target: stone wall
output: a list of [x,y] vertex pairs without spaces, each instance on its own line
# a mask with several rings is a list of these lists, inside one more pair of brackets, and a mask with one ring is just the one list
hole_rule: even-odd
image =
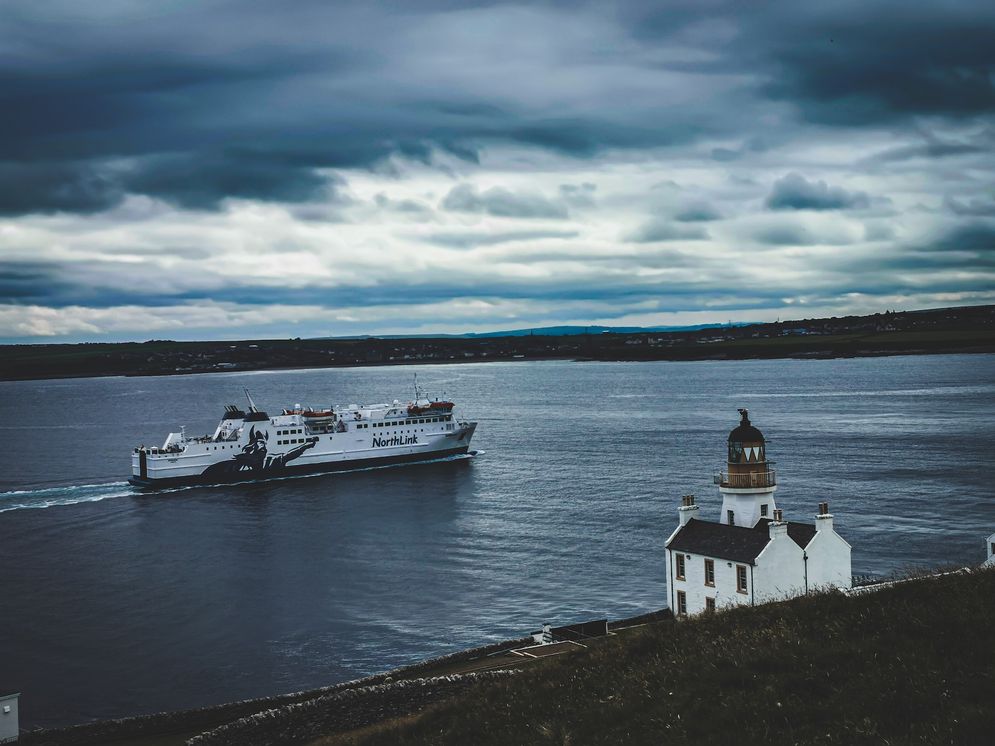
[[445,700],[476,684],[516,675],[516,671],[497,671],[398,681],[350,689],[287,705],[248,716],[206,732],[187,741],[187,746],[268,746],[272,744],[304,744],[324,734],[353,730],[392,718],[419,712],[429,705]]
[[513,641],[504,641],[446,655],[383,673],[322,688],[195,709],[160,713],[120,719],[106,720],[78,726],[23,732],[19,741],[20,746],[101,746],[111,741],[165,734],[186,733],[215,728],[219,725],[260,712],[346,690],[367,687],[405,676],[410,678],[444,665],[478,658],[530,642],[531,637]]

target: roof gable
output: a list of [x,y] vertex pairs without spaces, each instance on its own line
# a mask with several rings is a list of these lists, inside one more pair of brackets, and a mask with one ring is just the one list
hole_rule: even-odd
[[[817,532],[816,527],[812,524],[808,524],[792,522],[788,522],[788,534],[800,548],[805,549],[814,537]],[[761,518],[755,529],[763,528],[764,531],[769,533],[769,525],[772,521],[768,518]]]

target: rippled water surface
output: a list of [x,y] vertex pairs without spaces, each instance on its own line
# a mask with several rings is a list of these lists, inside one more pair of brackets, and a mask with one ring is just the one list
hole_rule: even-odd
[[21,691],[21,724],[31,727],[197,706],[330,684],[470,646],[526,634],[541,623],[634,615],[666,605],[662,543],[674,526],[680,494],[694,491],[705,515],[717,516],[720,500],[711,479],[725,457],[725,439],[743,405],[769,440],[768,454],[778,462],[778,503],[789,519],[810,520],[819,501],[830,501],[838,529],[853,545],[854,572],[879,574],[913,566],[981,562],[984,537],[995,530],[995,507],[990,478],[995,447],[995,355],[830,360],[663,363],[500,363],[418,367],[419,382],[435,394],[446,393],[462,405],[462,415],[481,422],[473,445],[484,454],[438,463],[225,487],[183,489],[151,495],[136,493],[126,483],[132,446],[160,441],[181,424],[191,433],[212,431],[226,402],[238,402],[244,384],[263,408],[410,398],[412,367],[0,383],[0,684]]

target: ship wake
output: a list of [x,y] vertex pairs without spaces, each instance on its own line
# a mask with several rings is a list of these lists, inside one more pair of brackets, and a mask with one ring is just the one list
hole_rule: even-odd
[[[134,497],[146,493],[133,487],[126,480],[100,484],[72,485],[35,489],[0,492],[0,513],[24,509],[37,509],[64,506],[123,497]],[[261,481],[281,481],[289,479],[298,479],[322,477],[333,477],[337,475],[403,466],[414,466],[418,464],[380,465],[340,471],[333,474],[318,474],[280,477]],[[471,459],[485,452],[479,450],[468,453],[426,460],[419,464],[428,464]],[[236,488],[240,485],[196,485],[184,487],[174,487],[156,490],[156,494],[216,487]],[[254,483],[250,481],[240,484],[249,484]]]
[[0,492],[0,513],[22,509],[35,509],[69,505],[87,502],[95,502],[107,499],[135,495],[135,490],[125,481],[98,484],[74,485],[27,490]]

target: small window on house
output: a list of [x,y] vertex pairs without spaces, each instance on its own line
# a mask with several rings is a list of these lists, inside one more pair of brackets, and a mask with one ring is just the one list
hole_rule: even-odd
[[747,594],[747,568],[742,565],[736,565],[737,579],[737,592]]
[[714,587],[715,583],[714,560],[710,559],[704,559],[704,567],[705,585]]
[[677,613],[679,616],[683,616],[687,615],[687,608],[686,593],[683,591],[677,591]]
[[705,608],[706,612],[714,612],[716,607],[715,606],[715,598],[711,597],[706,597],[705,602]]
[[763,503],[760,507],[760,513],[761,517],[767,517],[768,515],[768,505]]
[[685,556],[682,554],[675,554],[676,568],[676,578],[680,580],[685,580]]
[[734,511],[732,510],[727,510],[727,523],[730,525],[734,525]]

